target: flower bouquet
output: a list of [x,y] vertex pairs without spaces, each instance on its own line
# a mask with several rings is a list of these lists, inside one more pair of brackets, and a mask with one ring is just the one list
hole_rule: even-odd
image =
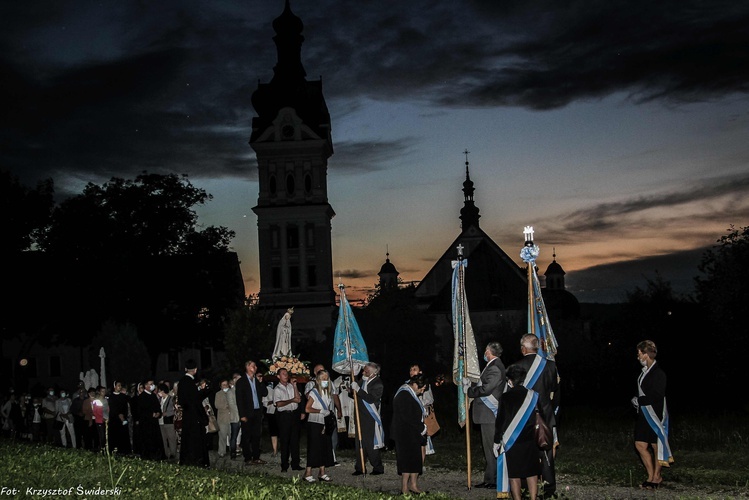
[[310,369],[310,362],[300,360],[297,356],[290,353],[289,355],[275,356],[271,359],[266,359],[260,360],[269,367],[266,374],[275,377],[279,369],[283,368],[287,369],[290,375],[297,378],[300,382],[309,378],[311,374]]

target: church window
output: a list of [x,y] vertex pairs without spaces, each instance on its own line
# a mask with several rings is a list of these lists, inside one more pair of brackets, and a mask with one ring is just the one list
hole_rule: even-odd
[[293,138],[295,130],[293,126],[291,125],[284,125],[282,128],[282,134],[285,139],[289,139]]
[[313,224],[307,224],[305,227],[305,243],[307,248],[313,248],[315,243],[315,228]]
[[269,181],[269,188],[270,194],[271,196],[275,196],[277,192],[277,184],[275,175],[271,175]]
[[274,249],[278,249],[280,246],[280,228],[277,226],[271,226],[270,228],[271,242],[271,248]]
[[293,174],[288,174],[286,180],[287,195],[291,195],[290,196],[294,194],[295,190],[295,182]]
[[305,192],[307,195],[311,194],[312,190],[312,178],[311,174],[307,173],[305,176]]
[[299,233],[297,225],[288,225],[287,228],[287,249],[295,249],[299,247]]
[[281,282],[281,268],[279,267],[273,267],[272,270],[272,288],[276,289],[280,289],[282,285]]
[[317,282],[316,267],[315,265],[309,265],[307,268],[307,276],[308,286],[312,287],[317,286]]
[[300,285],[300,275],[298,266],[289,266],[289,288],[298,288]]

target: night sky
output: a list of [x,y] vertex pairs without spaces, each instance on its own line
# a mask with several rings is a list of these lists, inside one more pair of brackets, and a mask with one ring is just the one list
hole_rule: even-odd
[[[659,270],[680,291],[690,291],[700,254],[733,225],[749,226],[749,3],[732,1],[395,1],[359,2],[295,0],[290,5],[304,23],[302,59],[309,80],[321,78],[331,117],[335,153],[329,161],[329,200],[337,214],[332,223],[334,280],[342,279],[356,296],[374,284],[387,248],[404,281],[420,280],[459,233],[465,171],[463,150],[467,148],[483,228],[519,265],[524,225],[535,226],[542,272],[551,260],[553,247],[567,274],[567,286],[583,301],[613,302]],[[239,253],[248,294],[259,290],[256,218],[251,210],[257,200],[257,163],[248,142],[253,111],[249,98],[259,82],[269,82],[276,59],[271,21],[283,11],[284,1],[75,1],[4,1],[0,7],[0,142],[0,168],[8,169],[31,187],[44,178],[53,178],[59,199],[79,193],[87,182],[102,184],[112,177],[133,178],[141,172],[188,174],[191,182],[215,197],[199,211],[201,225],[224,225],[238,233],[231,247]]]

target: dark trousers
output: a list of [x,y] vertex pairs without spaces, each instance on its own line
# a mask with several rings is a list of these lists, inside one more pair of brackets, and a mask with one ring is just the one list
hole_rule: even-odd
[[[241,426],[241,422],[234,423],[230,423],[230,452],[233,458],[236,453],[237,449],[237,441],[239,433]],[[219,447],[223,444],[219,443]]]
[[541,465],[541,475],[542,479],[546,484],[544,488],[544,497],[549,498],[556,490],[556,484],[553,451],[549,450],[547,451],[540,451]]
[[[361,433],[362,441],[360,442],[358,438],[358,430],[355,442],[355,470],[363,473],[361,460],[360,447],[364,449],[364,458],[369,461],[372,467],[372,472],[381,472],[385,469],[381,460],[380,449],[374,449],[374,422],[366,422],[362,421],[362,428]],[[360,419],[367,418],[362,415]]]
[[74,430],[76,434],[77,439],[76,443],[78,448],[84,448],[84,432],[86,423],[84,417],[79,415],[74,415]]
[[282,412],[276,411],[276,417],[278,425],[280,450],[281,456],[281,470],[287,470],[289,466],[289,457],[291,460],[291,468],[300,468],[300,441],[299,437],[300,425],[300,414],[295,411],[290,411]]
[[256,460],[260,458],[260,442],[262,427],[262,418],[264,411],[262,408],[251,410],[246,421],[241,421],[242,437],[241,442],[242,450],[245,461]]

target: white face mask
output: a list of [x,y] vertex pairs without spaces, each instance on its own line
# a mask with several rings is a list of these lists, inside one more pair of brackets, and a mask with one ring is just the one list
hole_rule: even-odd
[[155,390],[155,384],[154,386],[153,384],[149,386],[149,391],[152,392]]
[[229,388],[224,388],[222,389],[224,392],[228,392],[229,390]]
[[66,393],[62,392],[60,396],[62,397],[60,398],[64,398],[66,397]]
[[644,367],[647,366],[647,361],[643,358],[644,359],[639,359],[640,364]]
[[327,388],[329,384],[329,381],[323,380],[325,381],[321,381],[321,387],[323,388]]
[[370,378],[366,375],[362,375],[362,379],[365,381],[366,381]]
[[49,391],[49,396],[54,396],[54,391]]

